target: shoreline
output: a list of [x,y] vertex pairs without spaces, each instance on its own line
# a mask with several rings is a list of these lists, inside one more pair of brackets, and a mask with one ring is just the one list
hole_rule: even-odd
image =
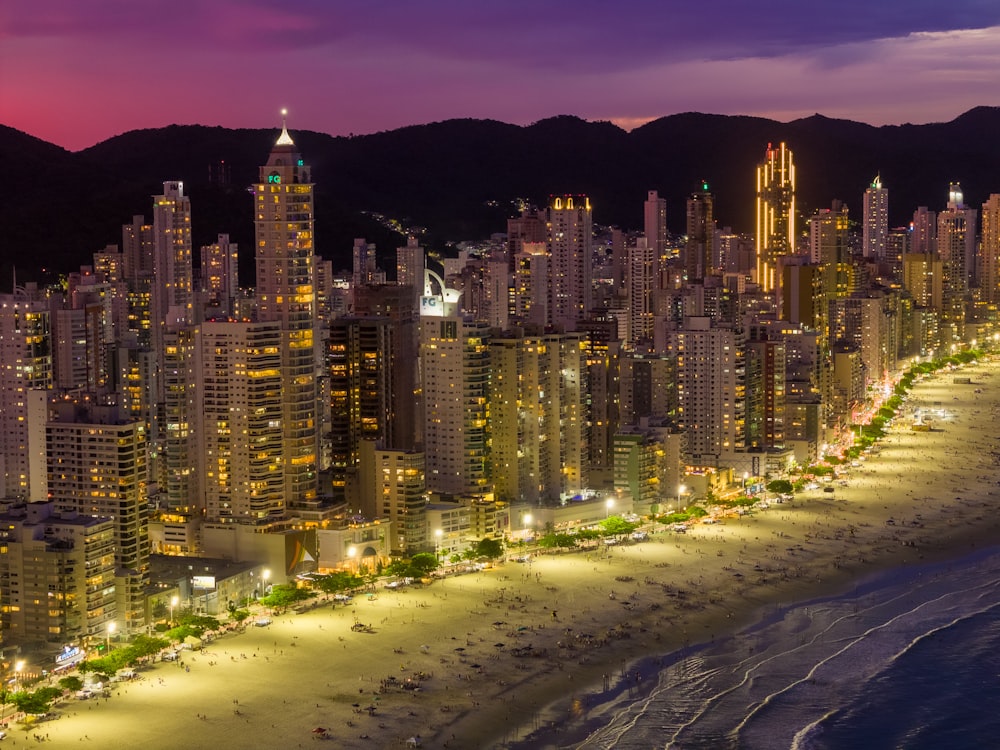
[[[990,361],[963,368],[962,374],[993,387],[955,386],[946,372],[923,380],[913,388],[904,407],[943,402],[955,416],[935,432],[911,432],[902,413],[874,456],[850,471],[848,487],[798,494],[793,502],[716,525],[695,525],[685,534],[659,530],[647,541],[595,551],[554,554],[394,592],[380,590],[376,599],[358,597],[348,605],[322,602],[308,611],[274,616],[272,625],[219,639],[197,654],[184,653],[185,665],[161,663],[99,702],[70,700],[55,708],[58,719],[8,733],[44,734],[52,747],[121,746],[212,748],[231,745],[235,737],[248,737],[260,748],[312,747],[322,727],[338,748],[406,747],[411,737],[427,748],[556,747],[584,733],[586,718],[617,692],[650,689],[665,659],[680,658],[717,640],[733,637],[795,604],[844,594],[884,571],[962,558],[1000,540],[1000,514],[993,513],[999,491],[992,453],[1000,450],[1000,390],[992,380],[1000,369]],[[372,633],[351,632],[354,621],[372,625]],[[559,732],[530,733],[555,723]]]

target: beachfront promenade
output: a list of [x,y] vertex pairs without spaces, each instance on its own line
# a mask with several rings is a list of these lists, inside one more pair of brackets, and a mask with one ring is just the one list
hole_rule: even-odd
[[[996,510],[1000,492],[993,453],[1000,450],[1000,368],[979,363],[961,370],[973,383],[959,386],[946,371],[916,384],[904,408],[944,409],[931,432],[911,432],[909,421],[901,418],[877,451],[831,493],[817,490],[749,517],[693,527],[685,535],[663,530],[639,544],[550,556],[398,591],[380,591],[374,600],[358,596],[348,605],[329,603],[304,613],[275,616],[271,625],[218,639],[201,652],[184,654],[185,667],[164,662],[141,673],[143,679],[116,686],[110,699],[65,702],[55,710],[59,717],[24,731],[12,726],[7,740],[20,746],[186,748],[405,747],[411,737],[424,747],[495,748],[555,718],[582,712],[587,695],[633,680],[632,661],[718,638],[754,622],[778,605],[841,591],[875,569],[958,555],[996,541],[1000,522]],[[371,632],[353,632],[354,622],[371,625]]]

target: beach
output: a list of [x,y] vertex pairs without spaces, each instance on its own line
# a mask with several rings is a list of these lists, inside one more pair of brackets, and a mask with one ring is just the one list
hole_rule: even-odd
[[[400,747],[501,748],[519,741],[532,748],[569,746],[591,727],[590,709],[617,693],[641,694],[661,658],[728,637],[791,604],[845,591],[876,571],[957,558],[1000,540],[994,451],[1000,451],[998,365],[984,362],[956,370],[971,383],[956,385],[952,372],[943,371],[917,382],[890,432],[860,466],[847,469],[846,486],[836,482],[760,512],[712,525],[694,524],[685,534],[661,529],[642,542],[578,552],[535,556],[527,563],[508,562],[491,569],[392,591],[380,589],[375,597],[357,596],[348,605],[322,601],[304,613],[274,614],[270,625],[219,638],[200,652],[184,652],[183,663],[161,663],[140,673],[141,679],[114,686],[108,699],[64,702],[53,710],[57,717],[23,730],[12,724],[7,741],[58,747],[212,748],[251,745],[262,748],[313,747],[363,748]],[[911,431],[913,408],[936,412],[932,431]],[[368,632],[351,630],[359,622]]]

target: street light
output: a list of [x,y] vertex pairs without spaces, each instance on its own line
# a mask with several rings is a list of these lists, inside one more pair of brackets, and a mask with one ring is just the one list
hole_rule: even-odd
[[531,513],[525,513],[522,518],[522,526],[525,539],[529,533],[529,529],[533,529],[533,517]]
[[170,605],[169,610],[170,616],[170,620],[169,624],[172,625],[173,623],[174,608],[178,605],[179,601],[179,597],[175,595],[170,600]]
[[110,640],[116,629],[116,624],[113,620],[107,623],[106,652],[110,652]]
[[608,498],[606,501],[606,518],[610,516],[611,509],[613,508],[615,503],[613,498]]
[[681,503],[682,497],[686,489],[685,485],[681,484],[678,488],[678,510],[680,510],[682,506]]
[[265,568],[261,572],[261,597],[266,596],[267,594],[267,590],[268,580],[270,579],[271,573],[270,569]]
[[354,546],[350,546],[347,551],[348,557],[350,562],[350,566],[353,573],[358,573],[358,566],[355,560],[357,553],[357,548]]
[[437,559],[440,559],[440,547],[441,541],[443,534],[443,530],[439,528],[435,530],[435,555]]
[[749,472],[745,471],[744,470],[743,477],[743,492],[744,496],[746,494],[746,490],[747,484],[749,477]]
[[20,683],[20,674],[23,670],[25,666],[25,661],[23,660],[16,661],[14,666],[15,680],[15,692],[19,689]]

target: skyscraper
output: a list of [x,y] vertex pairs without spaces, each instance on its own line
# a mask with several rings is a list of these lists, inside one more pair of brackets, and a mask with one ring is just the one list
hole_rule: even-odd
[[941,336],[940,345],[946,347],[964,340],[965,322],[965,295],[975,279],[970,278],[974,266],[976,230],[976,210],[965,206],[961,186],[953,182],[949,189],[949,198],[946,210],[938,213],[937,230],[937,250],[942,263],[943,278],[943,294],[940,331]]
[[703,182],[700,190],[692,193],[687,202],[687,237],[684,250],[684,260],[688,281],[703,281],[713,268],[712,257],[715,228],[713,213],[713,198],[707,182]]
[[592,294],[592,211],[589,199],[584,196],[557,196],[552,199],[548,212],[548,242],[551,256],[550,275],[550,322],[566,331],[577,330],[577,322],[584,319],[590,314]]
[[286,508],[316,498],[318,484],[318,455],[315,320],[313,187],[310,170],[299,154],[284,125],[266,164],[260,168],[259,181],[255,188],[255,222],[258,317],[261,322],[279,322],[281,330],[282,417],[283,441],[281,470],[284,477]]
[[281,332],[278,323],[224,321],[207,321],[200,326],[200,408],[197,416],[200,428],[201,494],[205,498],[206,517],[210,522],[264,525],[284,516],[284,481],[280,471],[282,444],[282,392],[280,344]]
[[1000,194],[995,193],[990,195],[987,201],[983,204],[980,255],[980,275],[979,282],[983,300],[992,304],[1000,303]]
[[141,632],[145,625],[145,596],[149,581],[149,553],[145,424],[134,420],[121,418],[117,406],[98,404],[89,399],[61,399],[51,404],[54,416],[46,426],[48,493],[57,510],[111,518],[114,524],[115,594],[118,623],[125,634]]
[[[46,302],[32,300],[24,289],[17,288],[13,294],[0,295],[0,481],[4,496],[31,499],[44,499],[44,494],[36,495],[32,488],[32,476],[45,458],[32,454],[29,449],[29,405],[32,390],[51,388],[53,372],[51,350],[50,314]],[[44,491],[44,486],[34,489]]]
[[779,257],[794,252],[796,243],[795,168],[791,151],[782,142],[777,149],[768,143],[764,162],[756,168],[756,228],[757,282],[763,291],[773,291],[778,284],[777,267]]
[[876,175],[870,186],[865,190],[863,204],[863,236],[862,240],[863,256],[867,259],[882,260],[886,254],[886,245],[888,233],[888,190],[882,186],[880,176]]
[[652,190],[648,192],[647,199],[644,204],[644,233],[648,243],[658,261],[665,255],[667,243],[666,208],[666,200],[659,197],[658,191]]

